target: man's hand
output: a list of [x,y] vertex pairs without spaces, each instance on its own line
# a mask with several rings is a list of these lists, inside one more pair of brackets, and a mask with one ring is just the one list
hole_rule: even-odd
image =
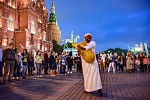
[[80,43],[78,46],[80,49],[85,50],[85,48],[81,46],[80,47]]

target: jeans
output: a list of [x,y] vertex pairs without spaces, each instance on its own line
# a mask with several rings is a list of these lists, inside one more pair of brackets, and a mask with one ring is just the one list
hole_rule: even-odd
[[68,64],[68,72],[71,72],[72,70],[72,64]]
[[22,75],[23,77],[27,74],[26,73],[28,67],[28,64],[24,64],[23,67]]
[[2,75],[3,63],[4,62],[0,61],[0,77],[2,77]]
[[34,65],[34,61],[29,61],[28,64],[28,74],[31,75],[33,74]]
[[110,62],[109,64],[108,71],[109,74],[110,70],[111,66],[113,69],[114,74],[115,72],[115,63],[114,62]]
[[21,63],[17,64],[16,63],[16,67],[14,71],[14,77],[20,77],[21,75]]
[[66,67],[66,65],[61,65],[60,68],[60,74],[65,74],[66,72],[65,73]]
[[47,73],[48,69],[48,62],[44,61],[44,74],[47,74],[48,72]]
[[[6,61],[6,66],[4,66],[4,75],[3,80],[6,80],[7,74],[8,76],[8,80],[12,80],[11,79],[13,75],[14,67],[15,61]],[[9,76],[8,74],[9,71]]]
[[38,63],[36,65],[37,71],[37,75],[41,75],[42,64]]

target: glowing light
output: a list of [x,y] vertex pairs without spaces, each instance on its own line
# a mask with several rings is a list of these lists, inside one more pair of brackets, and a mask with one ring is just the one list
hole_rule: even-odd
[[44,51],[44,47],[42,47],[42,51]]
[[45,47],[45,51],[47,51],[47,47]]
[[38,42],[38,49],[40,49],[40,44]]
[[8,30],[13,31],[14,31],[14,25],[13,18],[10,16],[8,19]]
[[29,45],[29,41],[26,42],[26,46],[28,49]]
[[7,46],[7,39],[3,39],[2,44],[3,46]]
[[140,52],[142,50],[138,47],[134,47],[134,48],[136,52]]

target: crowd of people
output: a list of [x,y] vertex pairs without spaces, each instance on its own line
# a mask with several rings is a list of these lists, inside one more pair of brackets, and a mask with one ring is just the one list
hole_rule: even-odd
[[[60,56],[52,50],[44,53],[40,51],[37,51],[36,55],[32,55],[34,54],[26,49],[23,49],[23,52],[20,52],[16,49],[14,49],[14,44],[10,43],[8,48],[2,51],[2,48],[0,48],[0,77],[2,78],[1,83],[5,84],[6,82],[6,77],[8,81],[8,82],[12,82],[12,79],[18,80],[27,78],[26,76],[36,75],[37,78],[42,78],[43,76],[48,74],[52,76],[56,76],[56,74],[65,75],[71,73],[72,73],[72,68],[75,67],[77,72],[83,73],[82,72],[82,60],[80,54],[78,53],[74,56],[73,57],[72,52],[62,52]],[[129,72],[138,72],[136,71],[145,72],[150,72],[150,52],[148,57],[143,53],[139,53],[139,54],[135,56],[132,52],[129,52],[125,55],[123,52],[120,56],[119,54],[110,52],[110,54],[106,54],[105,52],[100,52],[97,57],[98,64],[100,72],[106,72],[110,73],[110,71],[113,71],[113,73],[116,73],[116,71]]]
[[36,75],[37,78],[42,78],[43,76],[48,74],[52,76],[56,76],[56,74],[65,75],[73,72],[72,71],[73,66],[76,67],[76,71],[82,73],[81,56],[78,54],[76,54],[73,58],[72,53],[73,52],[62,52],[61,55],[59,55],[52,50],[50,51],[45,52],[37,51],[36,55],[35,55],[30,51],[26,50],[28,49],[23,49],[23,52],[19,52],[16,48],[14,50],[14,44],[12,43],[10,43],[8,48],[4,50],[3,51],[1,47],[0,50],[0,75],[1,79],[0,82],[1,84],[5,84],[7,78],[8,82],[12,82],[12,79],[19,80],[28,78],[26,76]]
[[106,54],[106,52],[100,52],[100,54],[98,54],[97,59],[98,59],[98,63],[99,67],[102,72],[106,72],[110,73],[108,72],[113,71],[114,74],[116,71],[131,72],[150,72],[150,51],[148,56],[147,57],[145,53],[141,52],[139,52],[139,53],[135,55],[135,54],[129,51],[126,55],[123,53],[120,54],[122,55],[118,55],[117,53],[112,54],[114,53],[110,52],[110,54]]

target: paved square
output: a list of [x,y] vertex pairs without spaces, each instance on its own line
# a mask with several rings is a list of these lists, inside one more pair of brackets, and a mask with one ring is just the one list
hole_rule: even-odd
[[82,93],[84,92],[83,81],[83,75],[75,72],[72,74],[68,74],[63,76],[59,75],[52,77],[48,75],[47,75],[42,78],[36,78],[36,76],[29,76],[27,80],[15,81],[15,80],[11,83],[6,83],[6,85],[0,85],[0,100],[28,100],[26,99],[33,100],[102,100],[113,100],[149,100],[150,98],[150,73],[114,73],[116,74],[110,73],[101,73],[102,82],[103,86],[103,95],[104,96],[100,97],[97,95],[97,91],[90,93]]

